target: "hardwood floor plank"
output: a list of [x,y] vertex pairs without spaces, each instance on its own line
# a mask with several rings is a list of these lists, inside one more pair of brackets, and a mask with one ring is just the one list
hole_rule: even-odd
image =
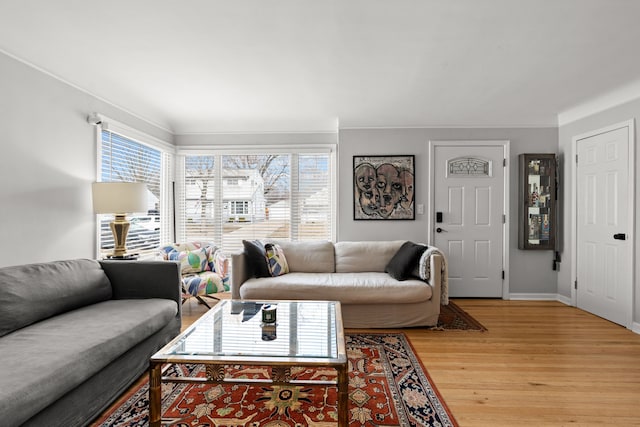
[[435,331],[405,330],[444,399],[461,426],[518,426],[605,425],[628,426],[640,425],[640,336],[624,328],[577,309],[556,302],[484,300],[461,300],[455,302],[489,329],[485,333],[448,331],[438,332],[442,336],[434,337]]
[[[444,400],[461,426],[479,427],[550,426],[640,426],[640,336],[622,327],[577,309],[557,302],[543,301],[511,301],[475,299],[456,299],[456,303],[488,328],[488,332],[458,331],[438,331],[416,328],[403,329]],[[188,326],[207,310],[193,299],[183,306],[183,329]]]

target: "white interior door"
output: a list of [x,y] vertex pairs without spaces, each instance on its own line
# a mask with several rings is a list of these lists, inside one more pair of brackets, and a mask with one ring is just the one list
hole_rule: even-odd
[[503,297],[503,241],[504,231],[503,216],[505,212],[505,145],[484,146],[476,144],[470,145],[453,145],[444,143],[441,145],[435,145],[432,152],[434,161],[433,190],[433,244],[447,254],[449,274],[449,295],[455,297]]
[[576,140],[577,163],[576,167],[577,261],[576,271],[577,289],[576,294],[578,307],[619,324],[630,327],[632,303],[632,266],[631,259],[632,243],[630,239],[631,226],[629,211],[629,127],[622,127]]

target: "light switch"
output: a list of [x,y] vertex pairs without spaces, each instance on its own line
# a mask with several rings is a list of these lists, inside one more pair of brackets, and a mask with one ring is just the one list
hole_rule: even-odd
[[421,214],[420,215],[424,214],[424,205],[422,204],[417,204],[417,214]]

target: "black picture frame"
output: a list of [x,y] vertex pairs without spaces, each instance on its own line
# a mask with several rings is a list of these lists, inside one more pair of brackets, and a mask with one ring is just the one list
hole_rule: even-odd
[[415,155],[358,155],[353,157],[353,179],[354,191],[353,214],[354,220],[415,220]]

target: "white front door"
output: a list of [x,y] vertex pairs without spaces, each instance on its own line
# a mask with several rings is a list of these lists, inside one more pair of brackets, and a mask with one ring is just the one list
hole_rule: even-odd
[[576,200],[577,266],[576,270],[577,288],[576,294],[578,307],[619,324],[629,327],[632,307],[632,265],[631,261],[632,241],[630,241],[629,190],[629,127],[625,126],[594,135],[576,139],[577,164],[576,169]]
[[467,142],[456,143],[443,141],[432,143],[433,168],[432,183],[433,199],[431,240],[433,245],[441,249],[447,255],[449,275],[449,295],[453,297],[503,297],[503,271],[504,231],[503,216],[505,212],[505,168],[503,164],[507,147],[505,142],[499,141],[496,145]]

